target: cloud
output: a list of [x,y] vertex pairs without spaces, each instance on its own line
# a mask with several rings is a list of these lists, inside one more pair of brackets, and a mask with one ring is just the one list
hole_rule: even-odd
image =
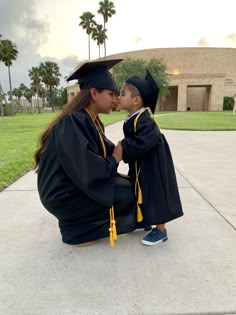
[[197,42],[199,43],[197,43],[199,47],[210,47],[210,45],[206,38],[202,38]]
[[225,38],[226,41],[230,43],[228,44],[232,47],[236,47],[236,33],[230,33],[232,34],[228,34]]
[[[30,84],[30,80],[28,74],[28,70],[34,66],[35,67],[39,66],[40,62],[51,61],[56,62],[60,68],[61,78],[61,85],[65,85],[65,76],[67,76],[81,60],[80,60],[74,55],[67,56],[66,58],[58,59],[54,57],[48,56],[42,58],[38,52],[39,47],[44,44],[47,40],[50,30],[49,22],[45,19],[40,19],[37,15],[35,10],[36,8],[36,0],[27,1],[29,0],[0,0],[0,32],[4,38],[8,38],[17,45],[19,53],[16,61],[14,61],[11,70],[12,84],[13,88],[18,87],[20,83],[24,83],[29,86]],[[9,91],[8,72],[6,66],[1,63],[0,66],[0,79],[4,92]]]
[[38,18],[35,11],[36,0],[10,0],[12,1],[4,0],[0,0],[0,25],[1,33],[3,37],[7,37],[16,42],[18,46],[22,48],[26,51],[28,47],[33,47],[36,51],[38,46],[45,42],[47,39],[47,35],[49,31],[49,23],[45,20]]
[[[36,0],[27,1],[29,0],[0,0],[0,32],[4,38],[10,39],[17,47],[19,53],[16,61],[13,61],[13,66],[11,67],[12,77],[12,84],[14,88],[22,82],[29,84],[28,71],[31,67],[37,65],[41,60],[40,56],[37,51],[39,46],[46,42],[49,31],[49,24],[47,20],[43,20],[37,17],[35,9],[36,5]],[[1,62],[0,67],[0,79],[5,92],[9,90],[7,69]]]

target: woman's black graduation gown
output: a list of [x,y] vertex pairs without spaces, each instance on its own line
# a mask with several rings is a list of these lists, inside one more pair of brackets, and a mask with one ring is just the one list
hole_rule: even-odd
[[147,110],[142,113],[138,119],[136,127],[136,134],[134,131],[134,121],[138,114],[133,116],[124,123],[123,131],[124,131],[125,138],[122,142],[123,152],[123,158],[124,162],[129,163],[129,174],[134,181],[136,177],[135,166],[135,161],[136,159],[140,168],[139,181],[142,190],[143,202],[142,210],[144,219],[147,224],[162,224],[182,216],[183,214],[176,178],[175,171],[169,146],[164,136],[160,131],[156,123]]
[[69,115],[60,120],[54,127],[50,136],[45,150],[40,159],[38,171],[38,189],[41,201],[46,209],[58,218],[63,241],[70,244],[78,244],[109,236],[109,208],[114,205],[117,228],[117,234],[130,232],[135,229],[136,219],[136,208],[132,185],[129,179],[118,176],[117,171],[117,165],[116,161],[112,155],[114,146],[101,132],[106,149],[107,158],[104,158],[104,150],[100,141],[98,131],[91,118],[86,111],[83,109],[78,112]]

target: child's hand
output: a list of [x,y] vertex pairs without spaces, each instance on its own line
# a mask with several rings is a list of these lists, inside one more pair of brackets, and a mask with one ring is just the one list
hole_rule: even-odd
[[123,148],[122,147],[121,142],[120,140],[114,149],[113,154],[112,154],[116,160],[117,163],[119,163],[122,159]]

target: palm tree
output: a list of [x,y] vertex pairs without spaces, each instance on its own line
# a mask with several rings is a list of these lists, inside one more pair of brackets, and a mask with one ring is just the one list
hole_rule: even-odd
[[[99,8],[98,13],[102,15],[103,17],[104,26],[103,24],[104,30],[107,28],[105,27],[107,22],[108,22],[108,19],[112,17],[116,13],[114,3],[112,1],[106,0],[104,0],[99,2],[100,7]],[[104,41],[104,53],[106,59],[106,38]]]
[[[29,104],[29,110],[31,114],[32,112],[32,98],[34,94],[35,91],[34,91],[32,87],[28,88],[27,86],[24,93],[24,96],[27,100]],[[28,112],[28,108],[27,106],[27,110]]]
[[46,99],[46,95],[47,95],[45,87],[41,84],[39,86],[39,91],[38,89],[39,96],[42,100],[42,106],[45,107]]
[[22,96],[23,95],[21,90],[18,88],[14,88],[12,92],[12,95],[16,97],[17,99],[18,105],[20,103],[20,99]]
[[1,53],[2,49],[2,36],[0,33],[0,61],[2,61],[2,56],[1,58],[2,55],[2,51]]
[[86,32],[88,35],[88,45],[89,59],[90,61],[90,36],[92,32],[94,27],[96,26],[96,21],[95,23],[94,17],[95,17],[91,12],[87,11],[88,12],[84,12],[80,17],[81,22],[79,24],[82,28],[86,30]]
[[[31,98],[29,98],[29,96],[31,92],[32,89],[30,89],[24,84],[22,82],[18,88],[20,94],[21,93],[23,97],[25,97],[29,103],[29,99],[31,103]],[[23,108],[25,107],[24,104],[24,102],[22,106]],[[27,107],[27,112],[28,110],[28,105]],[[31,110],[30,111],[31,113]]]
[[60,74],[58,65],[54,62],[47,61],[44,63],[40,63],[39,69],[40,69],[42,80],[43,83],[45,84],[49,91],[50,104],[52,108],[53,113],[54,111],[54,105],[52,101],[53,95],[53,89],[58,86],[60,82],[60,78],[61,74]]
[[1,54],[2,42],[2,38],[1,40],[2,36],[0,33],[0,62],[1,60]]
[[106,29],[103,29],[103,26],[99,24],[97,24],[97,26],[93,29],[92,34],[92,38],[96,41],[99,48],[99,60],[100,58],[100,45],[104,44],[106,37],[107,39],[106,33]]
[[36,94],[36,104],[38,111],[38,113],[40,113],[40,109],[38,97],[39,95],[39,89],[41,81],[41,73],[40,68],[36,67],[32,67],[29,71],[28,70],[29,76],[32,82],[32,86],[35,90]]
[[[0,84],[0,103],[1,117],[5,116],[4,115],[3,103],[2,98],[3,90],[2,92],[1,82]],[[2,42],[1,40],[2,36],[0,33],[0,63],[1,61],[1,54]]]
[[10,66],[12,65],[12,61],[17,59],[18,51],[16,46],[14,43],[7,39],[3,39],[2,41],[1,39],[0,54],[0,59],[8,68],[9,81],[10,91],[10,97],[12,109],[12,115],[14,115],[13,103],[12,92],[12,86],[11,79]]

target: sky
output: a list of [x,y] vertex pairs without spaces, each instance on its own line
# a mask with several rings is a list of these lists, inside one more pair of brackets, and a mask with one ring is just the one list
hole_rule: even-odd
[[[154,48],[189,47],[223,47],[236,48],[236,0],[163,0],[113,0],[117,13],[107,22],[107,55],[136,50]],[[97,12],[99,5],[99,0],[66,0],[0,0],[0,33],[4,38],[8,38],[16,44],[19,52],[18,57],[11,68],[13,89],[23,83],[30,85],[28,71],[32,66],[37,67],[40,63],[48,60],[57,62],[60,68],[62,86],[66,86],[65,77],[73,70],[77,63],[88,59],[88,37],[85,31],[79,25],[81,16],[86,10],[94,13],[96,22],[102,24],[102,17]],[[0,63],[0,80],[5,93],[9,90],[7,67]],[[98,47],[95,42],[91,42],[91,59],[98,59]]]

